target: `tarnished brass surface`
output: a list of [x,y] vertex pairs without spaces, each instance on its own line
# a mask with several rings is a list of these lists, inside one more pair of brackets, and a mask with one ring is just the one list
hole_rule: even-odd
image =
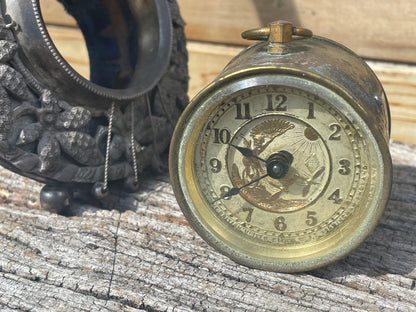
[[[262,269],[291,272],[308,270],[327,264],[344,256],[361,243],[376,225],[384,210],[390,190],[391,178],[391,161],[388,148],[389,129],[390,125],[387,101],[382,88],[374,74],[360,58],[341,45],[320,37],[313,37],[277,43],[283,53],[270,50],[271,39],[268,32],[268,41],[255,44],[234,58],[217,79],[194,98],[179,120],[171,145],[170,158],[171,181],[180,206],[191,224],[200,235],[221,252],[242,264]],[[289,37],[285,29],[290,24],[279,22],[277,37]],[[254,36],[264,39],[268,31],[260,30]]]
[[270,23],[268,27],[261,28],[248,30],[242,33],[242,38],[249,40],[263,40],[268,41],[271,43],[284,43],[289,42],[296,39],[301,39],[310,37],[314,34],[309,29],[293,27],[293,25],[289,22],[280,20],[275,22]]

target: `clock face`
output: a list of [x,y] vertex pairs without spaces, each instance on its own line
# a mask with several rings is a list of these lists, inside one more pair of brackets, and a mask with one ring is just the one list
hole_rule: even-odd
[[184,200],[180,201],[182,208],[198,232],[214,246],[235,260],[256,267],[274,270],[295,271],[317,267],[338,258],[361,242],[378,220],[383,208],[379,208],[382,189],[383,166],[376,142],[363,121],[344,100],[321,87],[312,90],[298,86],[265,84],[242,89],[222,98],[212,97],[201,104],[199,111],[182,126],[181,146],[178,156],[184,159],[178,169],[179,183]]

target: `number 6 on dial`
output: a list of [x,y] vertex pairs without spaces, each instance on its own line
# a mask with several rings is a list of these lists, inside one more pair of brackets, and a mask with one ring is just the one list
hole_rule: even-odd
[[231,61],[218,78],[194,98],[180,119],[175,131],[170,152],[170,175],[175,194],[183,212],[193,227],[204,239],[218,250],[241,264],[261,269],[288,272],[311,270],[341,258],[357,247],[374,228],[382,214],[389,195],[391,178],[391,161],[388,148],[389,132],[388,104],[382,88],[374,74],[362,60],[349,50],[332,41],[313,36],[309,30],[293,27],[288,22],[277,21],[266,28],[248,31],[243,34],[247,39],[267,40],[252,46]]

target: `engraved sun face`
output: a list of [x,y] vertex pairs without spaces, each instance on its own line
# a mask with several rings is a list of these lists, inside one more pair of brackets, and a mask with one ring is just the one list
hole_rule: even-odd
[[[227,160],[229,173],[233,186],[239,188],[250,183],[250,185],[241,189],[240,194],[244,199],[259,208],[277,212],[286,212],[301,209],[315,200],[325,188],[330,172],[329,153],[322,139],[314,129],[296,118],[274,114],[254,118],[238,129],[231,141],[231,146],[228,150]],[[267,173],[267,160],[281,150],[285,150],[293,156],[293,162],[284,178],[276,179],[268,176],[258,181],[255,181]],[[253,156],[242,155],[234,146],[242,146],[253,151]]]
[[308,126],[304,128],[304,132],[303,133],[305,138],[309,140],[310,141],[315,141],[319,139],[319,135],[314,129],[309,126]]
[[195,134],[192,173],[190,181],[197,197],[202,214],[209,212],[228,227],[249,241],[254,241],[273,246],[297,246],[323,238],[333,229],[339,227],[354,211],[363,197],[362,192],[369,178],[368,154],[361,152],[365,149],[353,134],[359,130],[328,102],[300,89],[278,86],[249,89],[218,103],[203,120],[203,126]]
[[171,176],[182,209],[198,232],[210,243],[229,256],[263,269],[284,267],[292,269],[293,260],[302,265],[306,260],[315,263],[316,258],[326,263],[333,250],[351,246],[351,237],[363,232],[368,224],[377,217],[377,200],[384,189],[380,188],[385,171],[375,139],[365,122],[350,103],[331,90],[312,82],[305,84],[304,78],[276,77],[270,74],[253,78],[243,78],[229,84],[218,85],[223,89],[201,94],[179,122],[179,136],[175,135],[173,154],[170,163],[176,165]]

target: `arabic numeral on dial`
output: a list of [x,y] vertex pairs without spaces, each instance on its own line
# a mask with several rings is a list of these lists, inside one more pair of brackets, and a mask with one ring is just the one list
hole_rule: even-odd
[[242,120],[249,119],[251,119],[252,118],[250,114],[250,104],[248,103],[240,104],[242,103],[237,103],[236,106],[236,114],[237,112],[236,119]]
[[351,164],[349,160],[345,159],[341,159],[339,162],[339,165],[340,167],[338,171],[341,175],[349,175],[351,172]]
[[287,224],[284,222],[286,221],[284,217],[280,216],[282,217],[277,217],[274,222],[274,225],[277,230],[281,231],[285,231],[287,228]]
[[313,102],[309,102],[308,105],[308,114],[307,119],[315,119],[314,110],[314,104]]
[[231,136],[230,131],[227,129],[222,129],[214,128],[214,143],[221,144],[227,144],[230,142]]
[[211,171],[214,173],[216,173],[220,172],[222,168],[222,164],[221,161],[216,158],[211,158],[209,162],[211,167]]
[[251,222],[252,218],[252,213],[253,215],[254,208],[250,207],[246,207],[242,209],[244,211],[242,212],[247,212],[248,214],[245,221],[247,222]]
[[287,106],[282,105],[285,104],[287,100],[287,97],[284,95],[278,95],[273,98],[273,95],[267,95],[267,106],[266,111],[287,111]]
[[333,200],[335,204],[340,204],[342,201],[340,194],[340,189],[336,189],[328,198],[328,200]]
[[307,214],[305,223],[309,226],[313,226],[317,224],[318,222],[317,218],[315,217],[317,213],[314,211],[308,211]]
[[332,124],[328,127],[332,130],[330,131],[333,131],[329,138],[329,140],[333,140],[337,141],[341,140],[341,133],[340,135],[341,130],[341,126],[337,124]]

